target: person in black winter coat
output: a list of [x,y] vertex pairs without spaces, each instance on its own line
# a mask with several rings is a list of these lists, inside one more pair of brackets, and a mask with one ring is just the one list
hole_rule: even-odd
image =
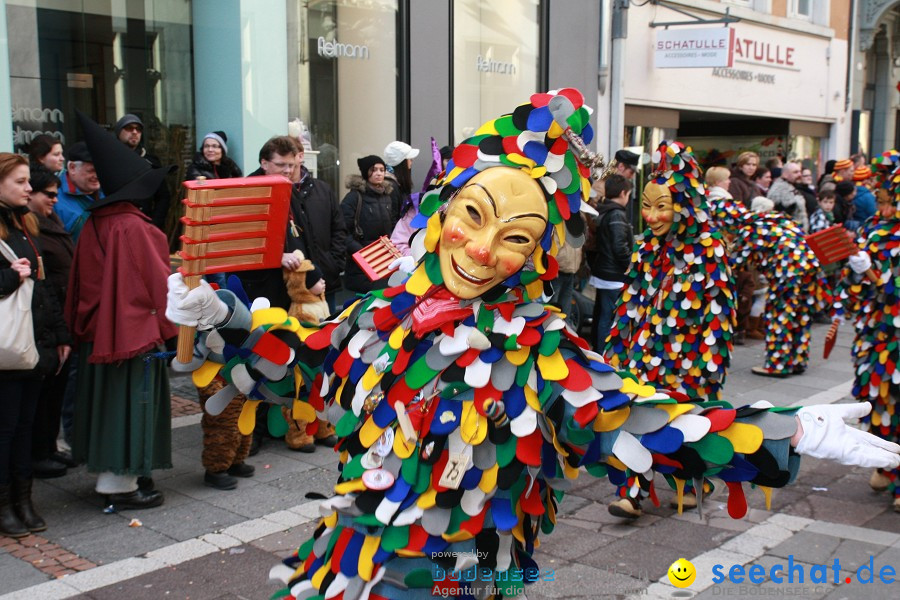
[[362,293],[386,287],[387,278],[372,282],[352,258],[352,254],[383,236],[390,236],[399,217],[398,197],[393,192],[393,185],[385,179],[385,163],[379,156],[371,155],[357,160],[361,175],[350,175],[347,179],[346,186],[350,190],[340,203],[346,225],[349,233],[347,245],[344,281],[346,287],[355,292]]
[[599,214],[595,219],[594,251],[588,254],[588,261],[591,273],[591,283],[596,290],[591,337],[596,349],[602,349],[613,319],[616,303],[619,297],[631,259],[634,240],[633,230],[626,209],[633,184],[621,175],[612,175],[605,182],[606,199],[596,207]]
[[193,160],[186,170],[185,180],[195,180],[202,176],[208,179],[218,179],[242,177],[242,171],[235,162],[227,156],[227,135],[221,131],[206,133],[201,143],[201,147],[195,155]]
[[[57,194],[60,183],[58,177],[40,165],[36,166],[32,164],[28,208],[38,219],[43,265],[46,272],[45,283],[55,295],[60,307],[64,306],[74,252],[74,243],[53,208],[57,201]],[[73,360],[70,356],[54,373],[48,373],[43,381],[32,432],[32,467],[35,478],[50,478],[65,475],[67,466],[75,465],[69,453],[60,452],[57,447],[64,398]]]
[[60,362],[64,362],[71,351],[70,340],[56,297],[45,283],[41,266],[37,219],[28,212],[27,203],[30,190],[28,161],[23,157],[9,153],[0,153],[0,237],[18,258],[12,261],[0,255],[0,297],[5,297],[17,291],[22,282],[29,278],[35,282],[32,298],[32,315],[35,341],[39,356],[37,366],[31,369],[14,369],[9,365],[0,364],[0,473],[0,534],[12,537],[23,537],[46,529],[46,523],[34,510],[31,499],[32,474],[31,459],[31,439],[34,414],[44,374],[55,372]]
[[347,239],[347,230],[342,210],[332,189],[327,183],[312,176],[302,163],[304,151],[300,149],[298,156],[300,161],[298,182],[294,184],[292,195],[292,206],[299,208],[299,214],[303,218],[309,238],[309,251],[307,255],[324,276],[326,287],[325,297],[330,311],[335,312],[335,293],[342,288],[340,274],[344,268]]

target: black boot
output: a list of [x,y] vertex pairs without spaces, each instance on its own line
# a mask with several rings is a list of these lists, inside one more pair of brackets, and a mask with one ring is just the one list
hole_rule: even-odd
[[15,512],[21,521],[28,530],[33,533],[44,531],[47,529],[46,523],[36,512],[33,505],[31,496],[33,479],[14,479],[12,488],[13,490],[13,501]]
[[15,538],[21,538],[26,536],[30,533],[15,513],[12,502],[10,485],[6,485],[0,485],[0,534]]

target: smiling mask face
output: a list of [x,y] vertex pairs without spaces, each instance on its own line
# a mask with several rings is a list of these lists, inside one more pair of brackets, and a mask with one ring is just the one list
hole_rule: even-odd
[[533,253],[547,226],[548,212],[544,195],[538,183],[524,172],[518,169],[498,167],[488,169],[472,177],[460,190],[448,205],[438,245],[441,271],[446,288],[460,299],[470,299],[478,297],[520,270]]
[[670,230],[674,221],[674,202],[670,191],[668,187],[652,182],[645,185],[642,197],[641,214],[654,236],[663,238]]

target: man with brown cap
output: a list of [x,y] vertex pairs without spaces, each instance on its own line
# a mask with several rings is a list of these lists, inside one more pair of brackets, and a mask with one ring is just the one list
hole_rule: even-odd
[[[170,272],[166,238],[136,206],[156,192],[170,168],[154,168],[83,114],[78,114],[99,180],[108,195],[92,204],[75,251],[65,312],[74,338],[79,347],[78,380],[73,438],[73,457],[86,463],[89,471],[99,473],[95,490],[117,509],[154,507],[163,503],[162,493],[153,489],[151,469],[171,468],[170,397],[166,362],[152,355],[178,333],[174,325],[165,318],[166,280]],[[139,488],[138,477],[145,478]]]

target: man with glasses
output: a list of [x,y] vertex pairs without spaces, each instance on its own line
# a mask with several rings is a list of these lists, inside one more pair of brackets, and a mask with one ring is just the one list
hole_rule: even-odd
[[[271,138],[264,144],[259,153],[260,168],[248,176],[277,175],[292,181],[293,172],[296,166],[297,144],[290,136],[277,136]],[[286,310],[290,308],[290,301],[283,278],[282,268],[248,271],[237,273],[249,298],[264,297],[269,299],[272,307],[280,307]],[[300,268],[300,261],[291,253],[299,248],[305,256],[311,256],[308,240],[309,233],[296,209],[295,193],[292,195],[287,234],[283,252],[282,267],[291,271]]]
[[58,191],[58,202],[54,208],[61,220],[67,232],[71,235],[73,242],[77,242],[83,226],[89,215],[88,208],[103,196],[90,152],[84,142],[77,142],[68,149],[66,168],[64,172],[60,174],[61,186]]

